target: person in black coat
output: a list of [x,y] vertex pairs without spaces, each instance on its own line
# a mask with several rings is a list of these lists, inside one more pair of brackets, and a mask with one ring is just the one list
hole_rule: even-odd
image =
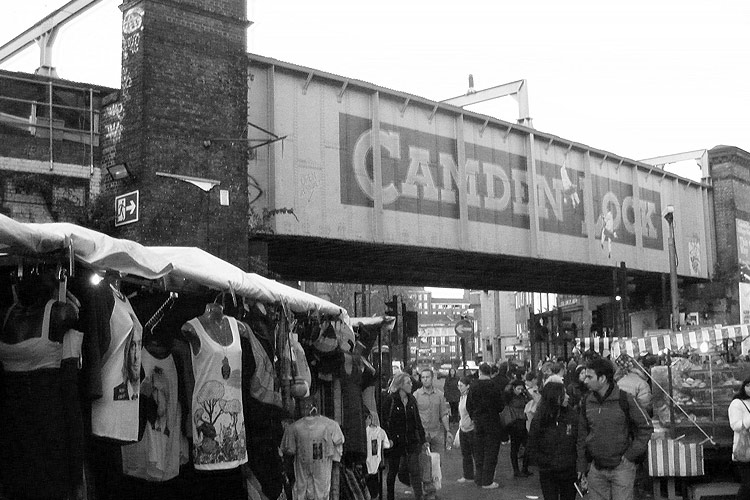
[[466,409],[475,427],[474,460],[476,471],[475,476],[475,483],[485,489],[494,489],[499,487],[498,483],[494,481],[495,470],[497,465],[501,434],[503,427],[499,415],[503,408],[503,393],[495,383],[490,379],[491,369],[490,364],[482,363],[479,367],[479,379],[471,383],[466,402]]
[[[525,382],[515,379],[510,384],[505,392],[506,398],[506,405],[513,408],[517,417],[508,427],[508,433],[511,441],[510,452],[510,458],[515,477],[525,478],[533,474],[528,470],[529,462],[529,457],[527,453],[521,453],[522,447],[526,447],[528,435],[526,425],[526,415],[524,411],[527,403],[532,399],[525,387]],[[519,468],[519,457],[521,460],[521,468]]]
[[451,409],[450,421],[453,423],[457,423],[460,419],[458,407],[461,394],[458,387],[459,377],[455,368],[450,368],[444,384],[443,392],[446,400],[449,404]]
[[412,394],[412,378],[408,373],[402,372],[395,375],[389,389],[389,394],[383,401],[382,414],[383,418],[382,427],[394,445],[386,452],[387,466],[387,500],[395,500],[395,482],[402,457],[406,460],[415,500],[422,500],[423,496],[422,485],[422,473],[419,461],[419,455],[426,443],[426,438],[415,398]]
[[574,484],[577,478],[576,463],[577,456],[576,447],[578,432],[578,412],[569,405],[570,396],[566,392],[563,384],[556,382],[548,382],[542,390],[540,403],[531,425],[527,450],[539,468],[540,482],[544,500],[574,500],[576,496]]

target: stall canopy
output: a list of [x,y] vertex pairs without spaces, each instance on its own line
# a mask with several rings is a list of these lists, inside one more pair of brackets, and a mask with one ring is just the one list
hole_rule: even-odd
[[42,224],[20,223],[0,214],[0,253],[35,256],[66,249],[70,246],[76,259],[94,269],[109,269],[147,279],[158,279],[164,277],[179,280],[185,280],[216,290],[227,291],[265,303],[283,304],[294,312],[318,312],[322,314],[340,316],[345,320],[349,315],[339,306],[323,299],[253,273],[249,273],[198,248],[190,247],[148,247],[129,240],[113,238],[102,233],[68,223],[48,223]]
[[624,353],[632,356],[636,356],[644,352],[655,354],[665,349],[669,349],[673,351],[678,351],[686,347],[697,350],[704,341],[712,347],[726,340],[732,340],[736,342],[743,342],[742,352],[747,352],[744,344],[748,341],[749,324],[736,325],[698,329],[651,336],[640,338],[596,337],[576,338],[576,346],[583,351],[592,350],[600,353],[607,350],[611,353],[613,359]]
[[20,223],[0,214],[0,253],[27,255],[38,255],[66,249],[71,244],[76,259],[94,268],[111,269],[149,279],[157,279],[169,273],[173,268],[170,262],[157,254],[149,251],[143,246],[133,241],[114,238],[99,232],[68,223],[48,223],[42,224]]

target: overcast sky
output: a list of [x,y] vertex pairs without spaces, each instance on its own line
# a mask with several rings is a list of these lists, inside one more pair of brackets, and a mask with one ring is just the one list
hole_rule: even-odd
[[[381,0],[377,2],[346,0],[249,0],[248,17],[255,24],[248,30],[248,51],[437,100],[466,93],[469,73],[473,74],[477,90],[521,79],[528,81],[531,114],[535,128],[634,160],[730,144],[750,152],[750,93],[747,78],[750,56],[750,1],[637,0],[613,2],[570,0],[511,1],[499,0]],[[59,33],[53,62],[62,78],[119,87],[121,0],[104,0]],[[8,40],[50,12],[65,4],[65,0],[6,0],[0,8],[0,44]],[[517,119],[516,103],[510,98],[470,108],[508,120]],[[20,71],[34,71],[39,52],[34,48],[0,67]]]

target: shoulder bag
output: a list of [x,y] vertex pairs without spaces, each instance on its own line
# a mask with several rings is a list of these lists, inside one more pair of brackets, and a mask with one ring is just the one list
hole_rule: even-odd
[[[750,430],[743,428],[738,434],[738,438],[733,447],[733,451],[732,452],[734,460],[740,462],[750,462]],[[750,408],[742,401],[743,404],[750,413]]]

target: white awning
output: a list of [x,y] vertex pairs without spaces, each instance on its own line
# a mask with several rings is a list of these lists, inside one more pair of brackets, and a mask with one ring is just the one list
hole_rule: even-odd
[[27,255],[39,255],[63,249],[71,242],[75,258],[95,269],[109,269],[148,279],[156,279],[166,276],[191,281],[214,290],[227,291],[265,303],[284,303],[294,312],[318,311],[328,315],[340,315],[345,321],[349,318],[346,309],[323,299],[253,273],[247,273],[235,266],[198,248],[192,247],[147,247],[130,240],[113,238],[102,233],[68,223],[48,223],[44,224],[20,223],[0,214],[0,253]]

